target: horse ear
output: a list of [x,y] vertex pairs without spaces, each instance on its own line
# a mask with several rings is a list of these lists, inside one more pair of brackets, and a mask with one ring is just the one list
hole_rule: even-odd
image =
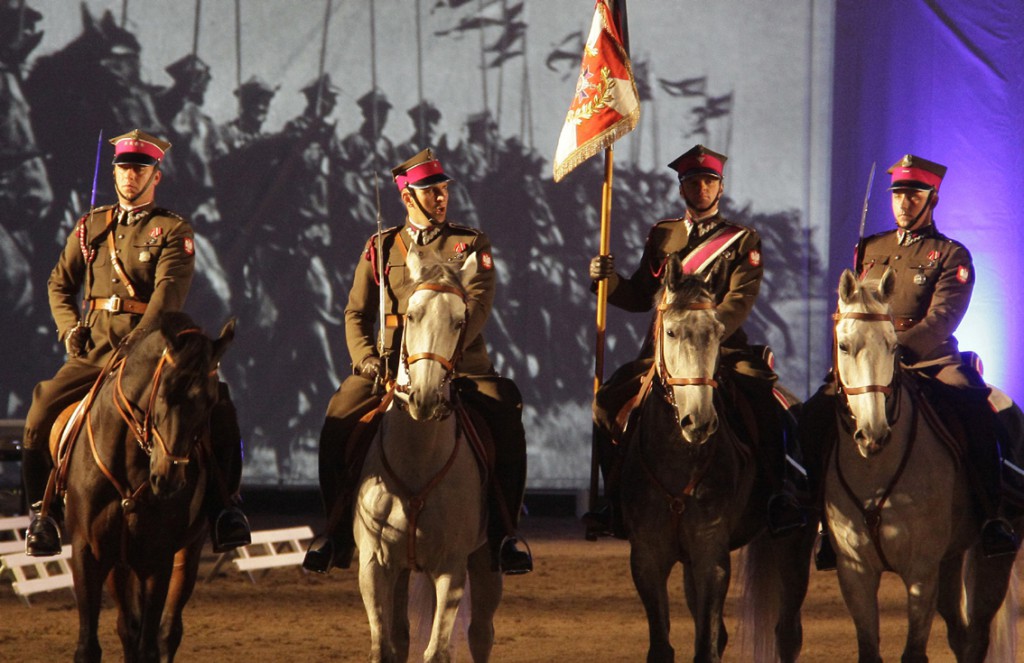
[[893,294],[895,290],[896,281],[895,277],[895,273],[891,268],[887,268],[884,273],[879,283],[878,288],[879,298],[882,303],[887,303]]
[[665,282],[669,290],[673,290],[677,289],[679,279],[683,274],[682,266],[678,254],[673,253],[669,256],[666,267]]
[[845,303],[849,303],[855,294],[857,287],[857,281],[855,276],[851,270],[845,269],[841,275],[839,285],[838,292],[840,300]]
[[422,265],[421,253],[417,250],[411,250],[407,253],[406,260],[406,264],[409,274],[410,281],[415,281],[419,280],[420,272]]
[[234,338],[237,320],[233,317],[226,322],[221,331],[220,335],[213,343],[212,359],[214,363],[218,363],[229,345],[230,345]]
[[479,265],[477,257],[477,253],[474,252],[465,260],[460,270],[459,275],[461,281],[464,287],[468,287],[469,282],[475,277],[479,270]]

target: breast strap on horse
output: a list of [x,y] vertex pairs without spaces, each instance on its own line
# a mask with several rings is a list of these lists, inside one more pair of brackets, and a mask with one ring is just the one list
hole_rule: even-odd
[[489,483],[489,462],[484,445],[470,416],[461,403],[456,400],[454,404],[454,411],[457,418],[457,430],[451,453],[444,466],[417,492],[409,488],[399,477],[392,467],[382,445],[380,449],[381,461],[384,469],[394,481],[405,503],[409,520],[407,543],[407,556],[409,567],[416,570],[421,570],[416,561],[416,535],[418,516],[425,506],[427,496],[444,478],[454,464],[460,445],[459,441],[464,438],[474,452],[476,458],[483,468],[481,475],[483,479],[482,486]]
[[[885,569],[889,571],[893,569],[882,549],[880,536],[882,510],[908,465],[917,435],[919,416],[924,416],[942,442],[957,468],[962,465],[965,450],[950,433],[926,398],[921,394],[919,388],[911,382],[908,386],[917,396],[914,403],[911,425],[905,450],[896,471],[874,507],[865,507],[862,501],[854,492],[847,480],[840,465],[838,444],[832,451],[837,477],[846,494],[861,514],[877,554]],[[836,411],[838,429],[849,430],[848,422],[841,412]]]

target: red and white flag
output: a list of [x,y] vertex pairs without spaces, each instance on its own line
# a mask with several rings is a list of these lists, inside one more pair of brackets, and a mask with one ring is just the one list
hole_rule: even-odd
[[614,19],[615,0],[597,0],[589,36],[585,44],[576,91],[559,138],[553,165],[554,181],[559,181],[585,160],[601,151],[635,128],[640,114],[640,101],[629,58],[624,46],[620,28]]

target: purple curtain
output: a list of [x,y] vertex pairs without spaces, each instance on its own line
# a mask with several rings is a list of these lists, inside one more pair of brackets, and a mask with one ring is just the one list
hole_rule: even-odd
[[979,351],[986,366],[985,378],[1019,400],[1024,399],[1024,300],[1017,287],[1024,261],[1024,224],[1021,217],[1024,182],[1024,4],[1019,0],[991,0],[984,2],[925,0],[837,0],[836,19],[830,279],[835,284],[842,269],[850,266],[871,162],[878,163],[865,233],[869,234],[893,227],[885,170],[905,153],[912,153],[949,166],[935,216],[939,231],[965,244],[972,253],[978,277],[970,309],[957,334],[962,349]]

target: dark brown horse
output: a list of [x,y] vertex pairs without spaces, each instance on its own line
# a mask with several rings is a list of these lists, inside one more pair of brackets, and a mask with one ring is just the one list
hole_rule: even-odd
[[234,335],[234,321],[228,323],[216,341],[205,336],[185,313],[164,313],[158,330],[135,330],[104,372],[107,377],[90,392],[88,409],[69,444],[66,477],[66,526],[73,548],[72,569],[80,620],[79,641],[75,656],[77,662],[100,661],[101,653],[97,632],[103,584],[107,581],[118,608],[118,629],[126,662],[172,661],[183,634],[181,614],[195,584],[201,549],[205,541],[206,519],[202,508],[205,490],[210,412],[218,396],[217,366]]
[[719,663],[728,640],[723,614],[731,573],[730,550],[745,549],[741,627],[747,637],[737,659],[796,661],[802,645],[801,607],[807,588],[813,531],[808,527],[777,537],[768,536],[766,503],[772,490],[758,468],[754,452],[732,425],[731,405],[719,394],[717,368],[723,326],[717,319],[713,300],[702,278],[684,273],[675,255],[668,262],[663,288],[657,295],[657,316],[653,330],[655,362],[650,395],[643,402],[636,432],[626,450],[621,477],[623,511],[630,534],[632,577],[647,614],[649,629],[648,662],[673,662],[676,656],[669,637],[670,623],[667,581],[675,564],[682,563],[685,597],[695,625],[694,662]]

